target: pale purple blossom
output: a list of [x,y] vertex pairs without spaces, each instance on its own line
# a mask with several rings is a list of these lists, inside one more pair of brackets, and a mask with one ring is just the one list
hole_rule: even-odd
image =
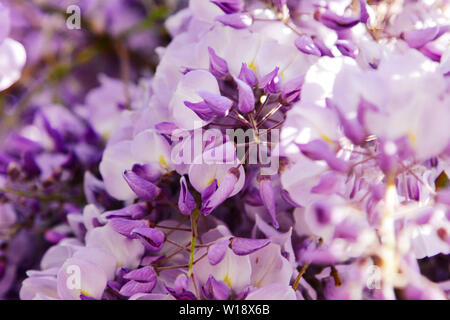
[[450,209],[450,87],[449,14],[447,1],[396,1],[306,0],[302,1],[226,0],[167,1],[160,5],[127,0],[81,1],[83,28],[69,31],[65,26],[65,1],[47,1],[0,5],[0,118],[0,298],[47,300],[249,300],[384,299],[449,299]]

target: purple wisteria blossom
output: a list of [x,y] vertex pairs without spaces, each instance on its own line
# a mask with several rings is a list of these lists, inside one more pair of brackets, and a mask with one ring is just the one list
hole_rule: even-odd
[[450,1],[240,0],[141,1],[137,0],[79,1],[81,29],[73,30],[66,26],[68,1],[43,1],[36,2],[4,1],[0,8],[0,299],[49,300],[339,300],[448,299],[450,292],[450,51]]

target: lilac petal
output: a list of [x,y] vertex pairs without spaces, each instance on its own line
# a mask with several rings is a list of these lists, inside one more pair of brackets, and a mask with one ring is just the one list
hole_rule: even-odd
[[[361,100],[358,108],[360,109],[357,111],[363,114],[358,114],[356,118],[352,119],[347,119],[338,106],[333,102],[327,98],[326,103],[328,107],[335,110],[338,115],[339,120],[341,124],[345,135],[356,145],[362,144],[365,140],[366,136],[366,132],[362,124],[360,119],[363,119],[365,110],[362,109],[367,108],[364,106],[365,102]],[[366,106],[370,108],[370,105]]]
[[224,13],[229,14],[240,12],[242,12],[244,9],[245,4],[243,0],[211,0],[211,2],[218,6],[218,7],[224,11]]
[[349,168],[349,163],[339,158],[338,159],[332,150],[331,150],[326,142],[320,139],[316,139],[306,144],[300,144],[299,147],[302,153],[306,156],[313,160],[325,160],[330,168],[339,172],[347,172]]
[[272,242],[268,239],[256,239],[238,238],[236,237],[231,239],[231,248],[233,252],[237,255],[241,256],[250,254],[265,247],[271,243]]
[[283,7],[283,6],[287,5],[288,0],[270,0],[272,6],[273,6],[279,11],[281,11]]
[[211,196],[217,189],[217,179],[214,179],[213,182],[204,189],[201,196],[202,202],[204,202],[208,200]]
[[386,191],[387,188],[385,184],[379,184],[371,187],[372,197],[375,199],[373,200],[379,201],[385,197]]
[[249,68],[246,63],[242,63],[241,69],[239,74],[237,78],[245,82],[251,87],[252,87],[256,85],[257,81],[256,75],[253,69]]
[[209,59],[210,63],[209,64],[209,71],[217,78],[221,78],[227,75],[229,71],[228,72],[228,67],[227,62],[216,54],[213,48],[209,47],[208,46]]
[[340,260],[335,256],[334,252],[331,251],[329,247],[323,247],[313,250],[308,250],[302,253],[302,255],[301,260],[305,262],[310,262],[312,261],[313,263],[331,265],[335,264]]
[[433,216],[433,211],[431,210],[426,210],[423,212],[421,212],[415,220],[415,222],[419,225],[424,225],[430,223],[430,221]]
[[41,171],[37,163],[36,162],[35,157],[33,153],[29,151],[28,151],[24,153],[23,160],[23,167],[28,176],[30,177],[40,175]]
[[326,225],[332,222],[331,215],[332,211],[330,206],[325,203],[321,202],[315,202],[312,207],[314,216],[314,217],[317,223],[321,225]]
[[443,35],[450,31],[450,24],[446,24],[448,25],[440,25],[439,27],[439,31],[434,40],[438,39],[439,38]]
[[174,288],[171,288],[166,285],[164,285],[167,291],[172,295],[178,300],[197,300],[196,296],[190,291],[188,289],[189,284],[188,277],[184,274],[180,274],[176,279],[174,283]]
[[69,169],[69,170],[75,167],[80,164],[80,161],[77,155],[74,151],[69,151],[68,155],[67,155],[65,160],[61,165],[61,167],[65,169]]
[[321,56],[321,52],[314,43],[310,36],[304,35],[302,35],[295,40],[295,45],[297,49],[306,54],[312,55],[320,57]]
[[123,286],[122,287],[119,292],[122,296],[130,297],[138,293],[149,293],[153,290],[156,285],[156,279],[155,277],[155,281],[149,282],[141,282],[133,280],[132,280],[128,282]]
[[396,145],[397,149],[397,154],[401,160],[405,160],[408,158],[413,156],[414,154],[410,144],[409,138],[405,136],[402,136],[394,141]]
[[209,108],[207,103],[203,101],[201,102],[193,103],[188,101],[184,101],[184,104],[189,108],[195,112],[198,113],[202,113],[206,114],[211,112],[210,108]]
[[2,149],[7,153],[13,156],[20,157],[23,153],[28,152],[35,154],[40,152],[44,149],[39,143],[35,142],[15,133],[12,133],[6,137],[2,146]]
[[322,175],[320,179],[319,184],[315,186],[311,189],[311,193],[330,195],[337,193],[341,187],[339,183],[343,180],[341,180],[341,176],[337,174],[334,172],[329,172],[323,175]]
[[203,160],[207,163],[230,163],[236,160],[236,148],[233,142],[230,141],[225,143],[206,149],[203,154]]
[[268,211],[269,215],[271,218],[273,226],[277,229],[279,228],[279,224],[276,218],[276,207],[275,192],[273,187],[272,182],[269,177],[263,177],[259,179],[259,185],[260,195],[265,207]]
[[439,159],[437,157],[433,157],[429,159],[425,162],[425,166],[428,168],[434,168],[438,167],[439,163]]
[[181,69],[180,72],[184,75],[188,74],[188,73],[193,71],[200,70],[196,68],[192,68],[184,66],[184,67],[179,68]]
[[192,195],[189,191],[186,180],[185,176],[182,176],[180,180],[180,193],[178,202],[178,206],[180,210],[183,215],[189,216],[196,207],[196,203]]
[[314,37],[313,41],[316,47],[320,50],[321,54],[321,56],[325,56],[334,57],[333,53],[331,51],[326,45],[323,41],[323,40],[317,37]]
[[124,177],[129,186],[140,199],[148,201],[152,201],[156,197],[159,195],[161,190],[156,185],[151,182],[144,179],[132,171],[126,170],[124,173]]
[[173,289],[168,287],[165,284],[165,289],[173,296],[178,300],[197,300],[197,298],[194,293],[193,293],[190,291],[184,290],[181,292],[177,292],[177,291]]
[[224,282],[222,281],[218,281],[213,277],[215,276],[210,275],[208,279],[203,288],[203,292],[208,299],[223,300],[228,300],[230,296],[230,289],[228,285]]
[[146,256],[142,258],[141,263],[142,266],[147,266],[152,265],[152,264],[157,262],[165,257],[164,255],[152,255],[150,256]]
[[180,274],[176,279],[174,283],[174,290],[177,292],[182,292],[186,290],[188,290],[189,285],[189,281],[186,275],[184,274]]
[[[67,235],[57,232],[53,230],[47,230],[44,236],[47,242],[54,244],[60,243],[59,242],[67,237]],[[1,278],[1,270],[0,272],[0,280]],[[1,265],[0,267],[1,269]]]
[[352,17],[350,17],[340,16],[329,10],[328,10],[319,15],[319,21],[327,27],[334,30],[339,31],[351,28],[360,22],[360,20],[356,18]]
[[247,296],[248,296],[250,292],[253,288],[251,287],[247,287],[247,288],[240,292],[235,298],[235,300],[239,301],[240,300],[245,300]]
[[[378,112],[379,110],[379,108],[371,103],[362,98],[361,98],[358,106],[357,113],[357,119],[359,123],[364,124],[365,114],[366,116],[367,111],[371,111]],[[332,101],[328,100],[327,99],[327,104]]]
[[107,219],[118,218],[122,217],[125,218],[136,219],[140,219],[144,217],[144,216],[148,214],[147,209],[148,209],[147,204],[143,203],[137,203],[126,207],[122,209],[111,211],[110,211],[104,214]]
[[210,246],[208,252],[208,259],[210,264],[214,266],[221,262],[225,256],[227,251],[230,241],[231,240],[227,239],[214,244],[214,245]]
[[197,103],[193,103],[188,101],[184,101],[185,106],[186,106],[197,114],[201,119],[205,121],[209,121],[215,116],[214,112],[213,112],[205,101],[202,101]]
[[350,242],[356,242],[360,234],[361,229],[359,225],[347,220],[344,220],[335,226],[334,235],[333,233],[333,238],[337,238],[344,239]]
[[292,199],[288,191],[284,189],[282,189],[280,193],[282,199],[288,204],[293,207],[301,207],[300,205],[293,200]]
[[280,87],[280,78],[278,74],[279,70],[279,67],[276,67],[275,69],[263,77],[260,82],[259,87],[259,88],[263,89],[267,93],[275,93],[279,91]]
[[450,206],[450,189],[442,189],[444,190],[440,190],[438,194],[436,196],[436,200],[434,200],[438,203],[444,204],[445,205]]
[[133,229],[140,228],[144,228],[149,226],[149,225],[148,221],[142,220],[132,220],[120,218],[112,218],[109,223],[112,228],[118,233],[130,238],[132,237],[131,233]]
[[351,166],[348,162],[344,160],[337,157],[333,154],[333,155],[329,157],[326,159],[324,159],[330,168],[338,172],[345,173],[347,173]]
[[51,125],[47,117],[43,114],[41,114],[41,117],[43,121],[44,127],[48,134],[51,138],[52,139],[55,146],[56,151],[64,153],[66,153],[68,150],[63,138],[59,132],[51,126]]
[[342,53],[342,55],[350,57],[355,59],[357,56],[359,51],[357,47],[349,41],[341,40],[336,43],[336,46],[341,53]]
[[393,142],[389,141],[390,142],[382,141],[380,143],[380,151],[378,155],[378,160],[380,169],[384,172],[386,173],[390,173],[391,172],[396,168],[397,164],[397,149],[395,145],[395,152],[391,154],[391,151],[387,152],[387,148],[388,150],[392,146]]
[[253,21],[252,17],[250,15],[242,13],[235,13],[231,14],[227,14],[220,16],[216,16],[216,20],[227,26],[229,26],[236,29],[243,29],[247,28],[251,25],[252,25]]
[[358,119],[350,119],[342,118],[340,120],[345,136],[356,145],[358,145],[362,144],[365,140],[366,136],[366,132],[363,126],[356,120]]
[[285,83],[281,91],[281,97],[286,104],[289,104],[294,103],[300,100],[301,90],[303,85],[305,81],[305,75],[292,79]]
[[156,276],[155,272],[153,268],[149,266],[134,270],[125,274],[123,277],[124,279],[145,282],[155,282],[156,280]]
[[133,165],[132,170],[133,172],[142,178],[153,183],[154,183],[161,177],[162,173],[159,167],[159,165],[153,163],[151,164],[143,164],[145,165],[137,164]]
[[202,98],[211,110],[217,115],[222,117],[226,117],[233,104],[233,101],[225,97],[218,94],[214,94],[203,90],[199,90],[198,93]]
[[440,64],[443,53],[442,49],[438,46],[433,43],[430,42],[423,46],[418,49],[420,52],[431,60],[435,62],[439,62]]
[[250,187],[245,196],[245,202],[252,206],[258,207],[259,206],[263,206],[263,203],[259,193],[259,189],[258,188]]
[[408,177],[407,182],[407,187],[408,197],[413,200],[418,201],[420,200],[420,196],[419,183],[414,177]]
[[248,113],[254,110],[255,106],[255,99],[253,91],[249,85],[245,82],[236,78],[235,79],[236,84],[237,82],[238,92],[238,108],[240,112],[244,113]]
[[316,139],[309,142],[305,144],[299,144],[299,147],[302,153],[309,158],[313,160],[324,160],[328,158],[330,156],[331,152],[326,142],[320,139]]
[[[246,300],[260,300],[258,301],[265,300],[297,300],[297,296],[291,286],[287,285],[283,285],[283,284],[275,282],[264,286],[260,288],[257,288],[249,292],[245,299]],[[313,296],[312,294],[308,292],[309,296]],[[310,292],[315,292],[311,288]],[[304,289],[308,290],[307,288]]]
[[[105,270],[97,264],[88,260],[80,258],[73,257],[66,260],[64,264],[60,268],[57,274],[57,293],[59,298],[63,300],[68,300],[79,299],[82,292],[85,294],[97,299],[101,299],[107,283],[107,276]],[[66,271],[75,266],[77,267],[80,279],[80,287],[73,287],[66,284],[70,281],[71,273]]]
[[360,8],[360,21],[363,23],[367,23],[369,19],[369,15],[367,9],[367,5],[366,0],[359,0]]
[[175,124],[171,122],[161,122],[155,125],[155,129],[159,131],[162,134],[166,134],[171,135],[173,132],[174,131],[178,129],[178,126]]
[[203,203],[202,213],[206,215],[210,214],[214,209],[225,201],[230,195],[233,191],[236,184],[239,178],[240,174],[239,170],[236,168],[231,168],[228,172],[223,178],[219,186],[215,192]]
[[8,170],[9,164],[14,162],[14,159],[8,155],[1,153],[0,154],[0,173],[5,174],[6,174]]
[[411,48],[420,48],[427,44],[429,42],[435,40],[439,33],[439,27],[437,26],[436,26],[428,28],[407,31],[402,34],[402,37],[407,43]]
[[414,154],[413,149],[412,151],[411,146],[408,137],[404,136],[395,140],[394,142],[397,147],[397,154],[400,160],[405,160],[408,158],[413,156]]
[[157,252],[161,250],[163,246],[165,239],[165,234],[160,231],[154,228],[142,227],[141,228],[137,228],[133,230],[132,229],[131,235],[134,236],[134,235],[138,237],[142,242],[146,248],[147,249],[153,252]]
[[114,198],[109,195],[105,188],[104,182],[98,179],[88,171],[84,175],[83,189],[86,199],[89,204],[93,204],[98,207],[106,208],[107,209],[112,208],[116,208],[121,206],[121,202]]

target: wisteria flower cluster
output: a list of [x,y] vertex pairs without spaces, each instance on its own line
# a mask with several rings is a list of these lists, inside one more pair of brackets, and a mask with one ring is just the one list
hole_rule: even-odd
[[75,3],[81,14],[81,30],[66,28],[66,8],[75,1],[39,1],[3,1],[0,6],[0,138],[0,298],[94,300],[305,300],[328,299],[448,299],[450,292],[450,3],[446,0],[297,0],[194,0],[186,1],[94,0]]

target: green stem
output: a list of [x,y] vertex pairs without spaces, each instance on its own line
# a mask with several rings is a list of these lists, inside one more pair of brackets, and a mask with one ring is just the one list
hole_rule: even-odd
[[195,209],[191,216],[192,232],[191,247],[190,252],[189,269],[188,276],[191,276],[193,272],[194,257],[196,245],[197,235],[197,226],[199,211],[198,209]]
[[11,194],[21,197],[28,198],[34,198],[44,202],[53,202],[51,201],[61,202],[70,201],[80,203],[84,203],[84,198],[80,197],[81,198],[75,198],[67,199],[63,197],[56,194],[47,195],[30,192],[20,190],[16,190],[8,187],[3,187],[5,188],[0,188],[0,192]]
[[24,191],[11,189],[11,188],[6,187],[4,188],[0,188],[0,192],[8,193],[13,194],[17,196],[28,198],[35,198],[44,201],[62,201],[63,199],[55,195],[42,195]]

